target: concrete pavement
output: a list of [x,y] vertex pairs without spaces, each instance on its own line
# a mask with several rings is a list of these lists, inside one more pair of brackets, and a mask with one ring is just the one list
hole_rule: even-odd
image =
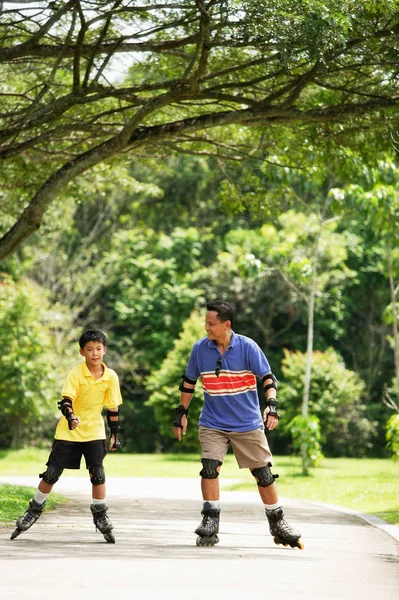
[[[199,480],[193,479],[107,478],[107,501],[116,539],[116,545],[106,544],[102,535],[94,530],[89,509],[90,485],[86,478],[63,476],[57,484],[57,492],[68,496],[69,502],[50,512],[45,512],[36,525],[12,542],[9,538],[14,527],[0,526],[0,553],[1,561],[0,596],[8,600],[90,600],[130,600],[134,597],[149,599],[159,597],[163,600],[243,600],[250,596],[252,600],[284,600],[290,598],[313,600],[369,600],[381,597],[385,600],[397,600],[399,596],[399,536],[396,528],[391,527],[390,532],[370,524],[350,512],[340,512],[329,506],[282,499],[288,522],[302,531],[303,551],[275,545],[268,531],[267,522],[257,492],[226,492],[222,486],[232,481],[222,480],[220,543],[212,548],[196,548],[194,531],[200,520],[201,501]],[[1,477],[0,482],[37,486],[38,478]]]

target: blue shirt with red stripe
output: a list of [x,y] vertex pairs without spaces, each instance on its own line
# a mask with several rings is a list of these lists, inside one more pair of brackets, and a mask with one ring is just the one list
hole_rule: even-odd
[[232,332],[230,343],[225,353],[221,355],[215,341],[204,338],[196,342],[193,346],[186,371],[186,376],[194,381],[201,377],[204,391],[204,405],[199,420],[199,424],[209,428],[227,431],[245,432],[254,430],[263,426],[263,421],[257,392],[256,377],[262,378],[271,372],[270,366],[265,355],[256,342],[245,336]]

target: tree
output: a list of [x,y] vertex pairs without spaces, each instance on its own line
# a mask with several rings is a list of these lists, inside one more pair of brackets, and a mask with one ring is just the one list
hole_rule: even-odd
[[[356,373],[347,369],[338,353],[331,348],[324,352],[317,351],[313,353],[313,373],[310,387],[309,404],[310,413],[320,421],[320,440],[323,453],[329,456],[365,456],[368,452],[375,434],[375,424],[367,418],[366,407],[362,400],[364,389],[364,383]],[[304,375],[306,367],[306,355],[298,351],[294,352],[285,351],[282,367],[283,376],[279,391],[279,397],[281,401],[281,424],[284,429],[288,430],[293,419],[301,414]]]
[[59,395],[55,349],[56,349],[55,338],[51,336],[47,308],[43,299],[43,291],[27,280],[16,283],[9,277],[3,275],[0,282],[0,342],[2,349],[2,364],[0,384],[0,405],[2,416],[1,438],[0,443],[18,449],[34,439],[41,439],[43,432],[50,421],[54,421],[56,410],[56,399]]
[[[153,407],[160,432],[164,439],[166,444],[168,439],[173,439],[172,422],[179,400],[178,383],[184,373],[192,347],[195,341],[204,336],[204,319],[197,313],[192,313],[190,317],[185,321],[182,331],[173,348],[167,355],[159,369],[151,374],[147,381],[147,388],[151,393],[147,404]],[[188,418],[189,426],[181,445],[175,445],[174,451],[181,447],[182,452],[198,451],[198,441],[197,437],[198,421],[203,402],[201,381],[199,381],[192,399]],[[170,440],[168,445],[172,447]]]
[[[1,94],[0,140],[2,207],[0,261],[9,255],[40,226],[51,203],[70,183],[97,164],[119,157],[164,156],[172,151],[211,154],[226,158],[240,158],[273,151],[277,140],[283,142],[285,133],[294,131],[301,146],[328,139],[332,145],[356,143],[365,146],[365,135],[375,148],[386,145],[380,129],[395,121],[398,103],[397,82],[399,14],[397,0],[366,1],[274,0],[206,0],[163,2],[144,0],[138,5],[126,0],[70,0],[65,3],[29,1],[22,3],[1,3],[0,58],[2,80],[8,82]],[[239,145],[234,142],[234,124],[251,129],[250,143]],[[129,66],[128,76],[116,79],[111,72],[116,64]],[[282,142],[281,156],[290,154]]]
[[391,343],[393,351],[393,358],[395,378],[395,388],[399,391],[399,325],[398,306],[397,297],[399,293],[399,252],[398,248],[399,238],[399,188],[397,182],[398,168],[392,163],[385,162],[380,164],[381,173],[379,179],[368,186],[354,185],[347,186],[344,190],[335,190],[337,206],[344,204],[347,208],[358,211],[371,227],[382,257],[379,267],[388,281],[390,303],[385,311],[384,318],[392,327]]

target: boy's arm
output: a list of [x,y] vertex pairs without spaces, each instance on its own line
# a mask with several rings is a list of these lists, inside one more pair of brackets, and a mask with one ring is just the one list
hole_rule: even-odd
[[110,385],[106,392],[104,400],[105,407],[107,408],[107,422],[110,429],[109,450],[114,451],[120,449],[122,446],[120,439],[118,437],[118,433],[125,431],[120,427],[119,414],[119,407],[122,403],[122,399],[120,389],[119,379],[115,371],[110,369]]
[[67,397],[63,397],[61,401],[58,402],[58,407],[63,415],[67,420],[69,429],[72,430],[76,428],[79,425],[80,421],[79,417],[76,416],[73,411],[72,400]]
[[113,410],[107,409],[107,420],[110,431],[109,448],[111,451],[115,451],[121,449],[122,445],[118,437],[118,433],[125,431],[120,427],[119,418],[119,412],[118,408],[111,409]]

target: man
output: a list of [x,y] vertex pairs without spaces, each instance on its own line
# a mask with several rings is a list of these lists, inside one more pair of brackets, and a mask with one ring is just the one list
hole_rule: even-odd
[[[256,480],[261,498],[264,504],[270,530],[275,542],[301,548],[300,533],[292,529],[285,520],[283,510],[279,503],[274,476],[271,472],[272,457],[264,430],[264,422],[269,430],[275,429],[278,421],[276,394],[277,384],[264,353],[252,339],[235,333],[232,329],[235,311],[230,303],[218,300],[207,304],[205,327],[208,336],[194,343],[180,390],[181,394],[180,406],[176,410],[176,418],[173,424],[175,437],[181,442],[181,434],[185,435],[188,423],[187,418],[188,410],[198,377],[202,379],[204,394],[204,404],[199,421],[199,436],[202,452],[201,488],[204,502],[201,523],[195,532],[198,536],[196,545],[213,545],[219,541],[218,537],[220,512],[219,499],[219,471],[230,444],[240,468],[249,468]],[[256,376],[262,380],[266,397],[266,407],[262,417],[257,391]]]

